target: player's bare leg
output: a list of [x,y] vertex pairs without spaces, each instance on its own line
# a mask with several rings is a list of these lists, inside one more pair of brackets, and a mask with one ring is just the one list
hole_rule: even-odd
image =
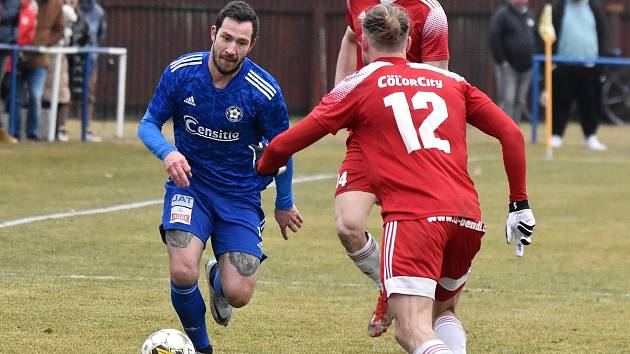
[[398,342],[408,353],[419,354],[424,354],[428,353],[437,354],[441,354],[452,353],[433,331],[432,320],[432,314],[433,300],[427,297],[397,294],[392,294],[389,299],[390,305],[395,321],[395,336]]
[[167,230],[165,238],[166,242],[169,259],[169,268],[171,280],[178,285],[186,285],[193,284],[198,281],[199,275],[199,264],[202,254],[204,245],[199,239],[189,232],[177,230]]
[[237,308],[242,307],[249,303],[253,295],[257,279],[257,274],[261,260],[256,256],[240,252],[228,252],[219,257],[220,280],[226,298],[231,305]]
[[449,348],[454,354],[466,354],[466,335],[462,324],[456,316],[456,309],[459,297],[461,293],[459,293],[446,301],[435,301],[433,309],[434,330],[437,335]]
[[370,234],[365,229],[370,212],[377,200],[374,194],[361,191],[350,191],[339,194],[335,199],[335,221],[338,236],[348,255],[358,269],[369,277],[375,284],[380,293],[375,310],[368,325],[368,335],[375,337],[379,336],[385,332],[391,323],[391,315],[388,311],[387,300],[381,290],[380,277],[380,255],[378,244]]
[[169,258],[169,268],[171,283],[171,300],[186,333],[193,342],[197,351],[203,353],[212,353],[212,347],[207,334],[205,318],[206,308],[203,298],[198,286],[199,266],[204,246],[202,241],[189,232],[180,230],[165,230],[164,236]]
[[227,326],[230,321],[233,307],[243,307],[251,300],[255,287],[260,260],[255,256],[240,252],[227,252],[219,256],[219,261],[211,257],[206,264],[206,275],[208,283],[211,303],[211,310],[213,318],[220,325]]

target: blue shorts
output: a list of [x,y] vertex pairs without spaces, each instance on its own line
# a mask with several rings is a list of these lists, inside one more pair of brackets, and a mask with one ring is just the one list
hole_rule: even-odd
[[264,213],[260,205],[260,199],[255,197],[249,198],[241,196],[225,195],[211,189],[192,185],[188,187],[177,187],[170,181],[165,184],[165,193],[162,223],[160,230],[179,230],[191,232],[206,245],[209,237],[215,257],[227,252],[240,252],[253,255],[262,260],[266,257],[262,250],[262,233],[264,228],[265,218]]

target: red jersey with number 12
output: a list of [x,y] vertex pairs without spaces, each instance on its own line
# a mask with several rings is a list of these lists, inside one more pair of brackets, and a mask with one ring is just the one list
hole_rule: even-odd
[[[411,25],[409,33],[412,39],[411,47],[407,53],[407,59],[412,62],[440,61],[449,59],[448,38],[448,21],[443,9],[437,0],[346,0],[346,23],[355,34],[357,42],[362,36],[362,21],[368,11],[374,6],[380,4],[391,4],[404,8],[408,14]],[[357,45],[357,69],[363,67],[361,56],[361,49]]]
[[354,133],[353,137],[362,149],[369,181],[382,205],[382,213],[385,222],[442,215],[463,217],[477,220],[481,219],[478,196],[467,170],[466,124],[468,119],[478,109],[492,101],[486,95],[468,83],[460,75],[424,64],[411,63],[401,58],[381,58],[345,79],[326,96],[310,115],[327,131],[334,134],[342,128],[350,128]]

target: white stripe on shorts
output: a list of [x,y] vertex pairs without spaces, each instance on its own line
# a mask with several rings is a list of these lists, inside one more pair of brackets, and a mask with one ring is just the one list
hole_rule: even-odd
[[428,298],[435,299],[435,291],[437,282],[431,279],[427,278],[407,276],[397,276],[384,280],[385,288],[388,295],[395,294],[393,293],[399,294],[428,297]]
[[469,274],[471,270],[469,268],[468,272],[461,277],[457,279],[447,278],[449,277],[444,277],[440,278],[438,283],[444,288],[449,291],[453,291],[457,289],[464,284],[467,280],[469,276]]
[[397,221],[393,221],[386,224],[385,231],[385,238],[384,243],[385,249],[383,253],[385,258],[383,261],[384,263],[384,281],[392,277],[392,261],[395,241],[397,225]]

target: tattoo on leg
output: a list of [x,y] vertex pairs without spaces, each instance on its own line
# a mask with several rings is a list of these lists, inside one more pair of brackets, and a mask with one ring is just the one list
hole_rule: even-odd
[[242,276],[250,276],[254,274],[257,270],[260,264],[260,260],[256,257],[252,255],[244,253],[238,252],[229,252],[229,260],[231,264],[235,267]]
[[180,230],[167,230],[165,239],[168,244],[174,247],[181,248],[185,248],[189,245],[192,238],[193,234],[189,232]]

